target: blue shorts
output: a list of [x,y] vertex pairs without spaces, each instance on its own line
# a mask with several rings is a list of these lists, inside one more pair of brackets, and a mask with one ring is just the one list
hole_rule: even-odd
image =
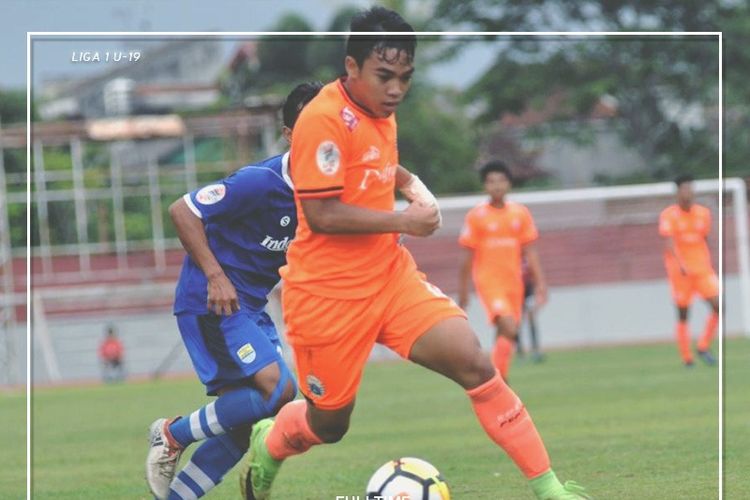
[[283,362],[281,344],[274,324],[264,310],[260,312],[241,310],[229,316],[183,314],[177,315],[177,323],[184,343],[200,380],[206,387],[208,395],[216,395],[219,389],[241,383],[272,362]]

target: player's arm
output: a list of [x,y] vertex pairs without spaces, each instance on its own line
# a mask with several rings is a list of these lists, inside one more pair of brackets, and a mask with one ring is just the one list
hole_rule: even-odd
[[527,261],[528,266],[532,281],[534,283],[535,303],[537,307],[541,307],[547,302],[548,296],[546,281],[541,264],[537,249],[535,243],[529,242],[522,247],[522,251]]
[[191,211],[184,198],[180,198],[169,206],[170,216],[175,226],[179,238],[183,246],[193,260],[201,268],[208,280],[208,309],[220,315],[229,315],[240,309],[239,301],[236,290],[224,272],[209,246],[202,220]]
[[301,198],[300,202],[306,219],[312,231],[317,233],[334,234],[400,233],[404,233],[414,236],[430,236],[439,226],[439,216],[437,207],[412,202],[403,212],[383,211],[343,203],[338,197],[327,197],[325,198]]
[[463,260],[459,270],[459,305],[462,309],[466,309],[469,301],[469,292],[471,273],[474,257],[474,249],[469,248],[465,248]]

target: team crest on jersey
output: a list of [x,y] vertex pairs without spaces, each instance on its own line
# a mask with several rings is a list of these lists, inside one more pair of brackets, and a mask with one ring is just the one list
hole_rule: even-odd
[[199,190],[196,195],[196,200],[203,205],[211,205],[217,203],[225,197],[226,191],[226,186],[223,184],[215,184],[206,186]]
[[349,108],[346,105],[341,111],[340,115],[345,124],[350,131],[353,131],[358,124],[359,120],[354,112]]
[[323,141],[318,147],[316,154],[316,159],[318,168],[324,175],[331,176],[335,174],[339,170],[340,164],[340,152],[337,145],[331,141]]
[[367,163],[375,161],[380,158],[380,151],[375,145],[371,145],[367,151],[363,155],[361,160],[363,163]]
[[250,364],[255,360],[256,356],[256,352],[253,347],[250,343],[246,343],[237,351],[237,355],[243,364]]
[[308,375],[306,378],[306,382],[311,393],[315,396],[320,397],[325,394],[325,388],[322,382],[318,378],[313,375]]
[[511,223],[513,230],[518,230],[520,227],[521,223],[519,219],[515,218],[514,218]]

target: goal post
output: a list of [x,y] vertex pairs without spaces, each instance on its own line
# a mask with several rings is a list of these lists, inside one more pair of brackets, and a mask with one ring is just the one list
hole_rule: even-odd
[[[671,181],[649,184],[510,193],[508,199],[527,205],[532,213],[540,233],[539,247],[543,266],[555,295],[551,299],[549,321],[556,327],[564,323],[569,311],[561,311],[552,304],[559,296],[555,290],[587,290],[582,299],[592,304],[591,316],[597,316],[598,296],[611,292],[612,300],[625,300],[619,305],[633,311],[631,317],[639,313],[650,314],[638,328],[642,330],[654,326],[654,338],[663,338],[671,332],[673,317],[662,258],[663,244],[657,230],[659,213],[675,201],[676,186]],[[729,326],[728,333],[750,335],[750,252],[748,246],[748,209],[745,182],[739,178],[698,180],[693,183],[697,203],[708,206],[712,213],[713,224],[709,241],[717,272],[723,277],[724,314]],[[406,240],[421,268],[424,261],[433,261],[433,271],[427,270],[429,279],[436,282],[448,293],[454,292],[457,273],[456,253],[449,264],[438,264],[441,252],[436,242],[428,243],[429,237],[424,243],[415,238]],[[444,197],[439,199],[444,225],[434,236],[455,245],[466,212],[488,198],[485,194]],[[611,326],[602,320],[597,324],[600,331]],[[578,322],[584,326],[588,319],[581,313]],[[586,344],[592,337],[581,337],[577,343]],[[624,330],[617,341],[631,338]],[[703,313],[703,307],[696,307],[696,316]],[[612,316],[623,316],[613,307]],[[569,331],[578,328],[571,321]],[[635,336],[632,341],[649,339]],[[405,207],[405,202],[399,202],[399,208]],[[572,297],[569,303],[578,306]],[[567,340],[576,335],[567,333]],[[441,283],[441,271],[446,275]]]

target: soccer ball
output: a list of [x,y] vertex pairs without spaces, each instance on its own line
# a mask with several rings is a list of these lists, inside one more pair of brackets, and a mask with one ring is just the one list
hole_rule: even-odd
[[367,500],[450,500],[450,494],[449,489],[441,474],[433,465],[419,458],[405,457],[385,463],[373,474],[368,483],[366,496]]

